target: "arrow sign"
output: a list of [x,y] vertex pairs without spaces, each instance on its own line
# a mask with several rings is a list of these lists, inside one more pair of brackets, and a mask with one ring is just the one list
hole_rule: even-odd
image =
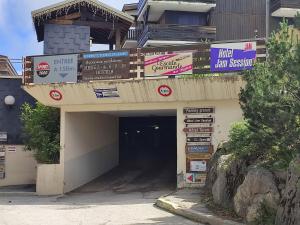
[[194,114],[209,113],[214,113],[215,111],[216,110],[212,107],[207,107],[205,108],[184,108],[183,112],[185,113],[183,114]]
[[186,175],[186,179],[187,183],[193,183],[194,181],[194,174],[192,173],[187,173]]
[[187,137],[187,142],[211,142],[211,137]]
[[213,127],[187,127],[183,129],[184,132],[189,133],[212,133],[213,131]]
[[187,123],[207,123],[209,124],[214,123],[214,118],[187,118],[189,119],[185,119],[184,122]]
[[187,153],[213,153],[213,146],[211,145],[193,145],[191,146],[186,146],[186,149]]

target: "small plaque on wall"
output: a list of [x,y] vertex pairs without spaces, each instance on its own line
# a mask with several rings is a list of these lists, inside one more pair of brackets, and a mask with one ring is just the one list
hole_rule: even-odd
[[0,179],[5,179],[5,172],[0,172]]
[[10,152],[16,152],[16,146],[7,146],[7,151]]
[[199,161],[190,161],[190,171],[193,172],[205,172],[207,169],[207,162],[203,160]]
[[0,132],[0,142],[7,142],[7,132]]

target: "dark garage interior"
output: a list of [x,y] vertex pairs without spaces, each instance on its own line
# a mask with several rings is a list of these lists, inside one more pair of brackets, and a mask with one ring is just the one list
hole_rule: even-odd
[[176,177],[177,155],[177,135],[176,116],[170,116],[166,117],[119,117],[119,147],[120,167],[126,170],[137,170],[142,171],[140,175],[135,181],[138,183],[147,183],[147,181],[158,180],[161,176],[160,184],[157,185],[170,185],[176,187]]
[[120,193],[134,192],[167,191],[176,189],[177,183],[177,120],[176,116],[145,116],[133,117],[119,116],[119,166],[89,183],[78,189],[74,192],[95,192],[109,190]]

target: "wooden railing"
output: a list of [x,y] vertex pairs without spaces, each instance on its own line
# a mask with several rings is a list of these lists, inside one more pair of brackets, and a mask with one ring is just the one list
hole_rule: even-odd
[[137,40],[137,34],[138,30],[136,29],[130,29],[127,34],[126,39],[127,40]]
[[178,25],[158,24],[150,24],[146,25],[138,37],[138,46],[143,47],[145,43],[149,40],[153,40],[174,41],[198,42],[205,40],[212,41],[216,39],[216,27],[212,26],[187,25]]
[[[192,45],[170,46],[150,48],[135,48],[128,50],[123,49],[114,51],[88,52],[76,54],[76,60],[73,60],[71,65],[65,68],[72,72],[76,66],[77,72],[68,75],[76,77],[76,81],[62,81],[62,78],[58,76],[59,80],[55,80],[55,83],[61,83],[68,82],[75,83],[88,82],[98,80],[114,80],[143,79],[149,77],[157,76],[152,74],[149,75],[145,67],[149,68],[149,63],[152,59],[153,56],[162,57],[165,53],[174,54],[184,58],[188,57],[190,61],[186,62],[189,64],[192,63],[192,74],[207,74],[211,73],[211,58],[210,60],[211,43],[201,43]],[[25,85],[32,84],[41,84],[40,76],[47,77],[49,72],[56,71],[55,66],[59,70],[65,66],[60,67],[59,65],[51,64],[51,61],[55,60],[59,63],[68,63],[71,61],[62,58],[74,57],[74,53],[67,55],[39,56],[29,56],[24,58],[24,69],[23,73]],[[242,42],[256,42],[256,60],[265,60],[266,52],[265,40],[261,39],[255,40],[239,40]],[[54,83],[52,78],[51,82],[47,79],[41,83],[45,84]],[[164,77],[164,75],[156,75],[159,77]],[[229,71],[225,71],[221,73],[231,72]],[[170,77],[169,75],[165,75],[165,77]]]
[[300,9],[300,0],[271,0],[271,12],[273,12],[281,8],[287,8],[296,9]]

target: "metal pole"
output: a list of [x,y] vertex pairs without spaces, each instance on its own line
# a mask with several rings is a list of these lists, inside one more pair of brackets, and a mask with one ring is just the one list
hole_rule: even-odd
[[269,37],[270,29],[270,0],[266,0],[266,39],[270,38]]

